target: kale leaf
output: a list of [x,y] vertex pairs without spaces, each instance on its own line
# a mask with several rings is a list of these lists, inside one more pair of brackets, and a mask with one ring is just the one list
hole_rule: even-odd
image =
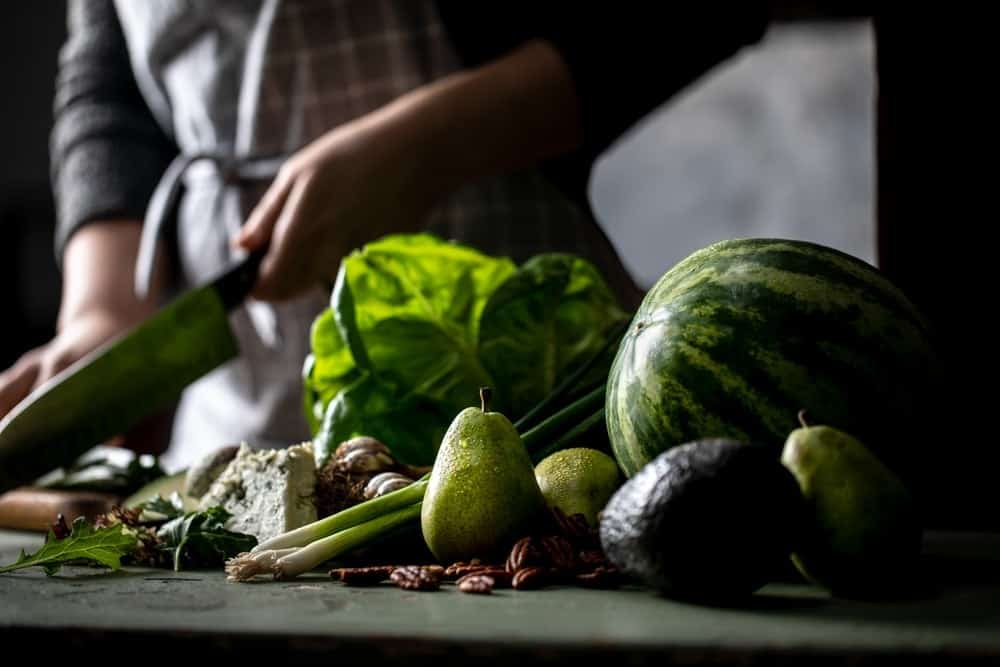
[[219,505],[203,511],[187,513],[172,519],[161,526],[156,534],[162,541],[161,548],[171,551],[175,570],[210,567],[224,564],[227,559],[251,550],[258,543],[255,536],[229,531],[224,525],[232,515]]

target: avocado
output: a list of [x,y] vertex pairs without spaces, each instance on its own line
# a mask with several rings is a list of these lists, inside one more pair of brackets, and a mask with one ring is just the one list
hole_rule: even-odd
[[780,449],[728,439],[704,439],[671,448],[646,465],[613,495],[600,518],[600,539],[607,557],[621,570],[671,597],[706,602],[726,602],[751,594],[785,568],[803,519],[803,500],[794,476],[779,463]]

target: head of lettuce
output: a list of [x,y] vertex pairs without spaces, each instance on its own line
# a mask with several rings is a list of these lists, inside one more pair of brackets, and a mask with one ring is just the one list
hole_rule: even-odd
[[[305,408],[313,432],[318,464],[322,465],[341,441],[362,433],[386,442],[398,459],[413,464],[431,464],[444,433],[456,413],[476,402],[480,386],[493,386],[495,408],[514,420],[544,398],[565,376],[600,350],[610,331],[628,317],[595,267],[581,258],[562,253],[540,254],[518,267],[507,258],[487,256],[471,248],[426,234],[388,236],[363,247],[342,260],[329,305],[314,322],[311,333],[311,353],[304,364]],[[606,374],[611,358],[596,366],[591,372]]]

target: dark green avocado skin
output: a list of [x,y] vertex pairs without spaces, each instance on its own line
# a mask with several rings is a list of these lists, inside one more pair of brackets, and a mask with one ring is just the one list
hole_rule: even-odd
[[787,568],[788,559],[803,521],[803,498],[793,475],[779,462],[780,448],[722,439],[703,439],[675,447],[653,459],[615,493],[602,514],[600,529],[601,545],[609,558],[620,570],[669,596],[696,601],[723,602],[747,596]]

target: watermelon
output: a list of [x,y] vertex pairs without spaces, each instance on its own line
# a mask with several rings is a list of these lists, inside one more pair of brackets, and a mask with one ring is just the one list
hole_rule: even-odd
[[777,239],[745,239],[719,242],[696,252],[667,272],[647,294],[622,341],[609,375],[606,396],[606,422],[615,457],[629,477],[660,453],[672,447],[701,438],[720,437],[774,444],[778,449],[798,423],[797,414],[803,409],[811,423],[831,425],[855,436],[904,478],[916,459],[909,450],[926,422],[939,369],[927,323],[913,304],[875,267],[839,251],[812,243]]

